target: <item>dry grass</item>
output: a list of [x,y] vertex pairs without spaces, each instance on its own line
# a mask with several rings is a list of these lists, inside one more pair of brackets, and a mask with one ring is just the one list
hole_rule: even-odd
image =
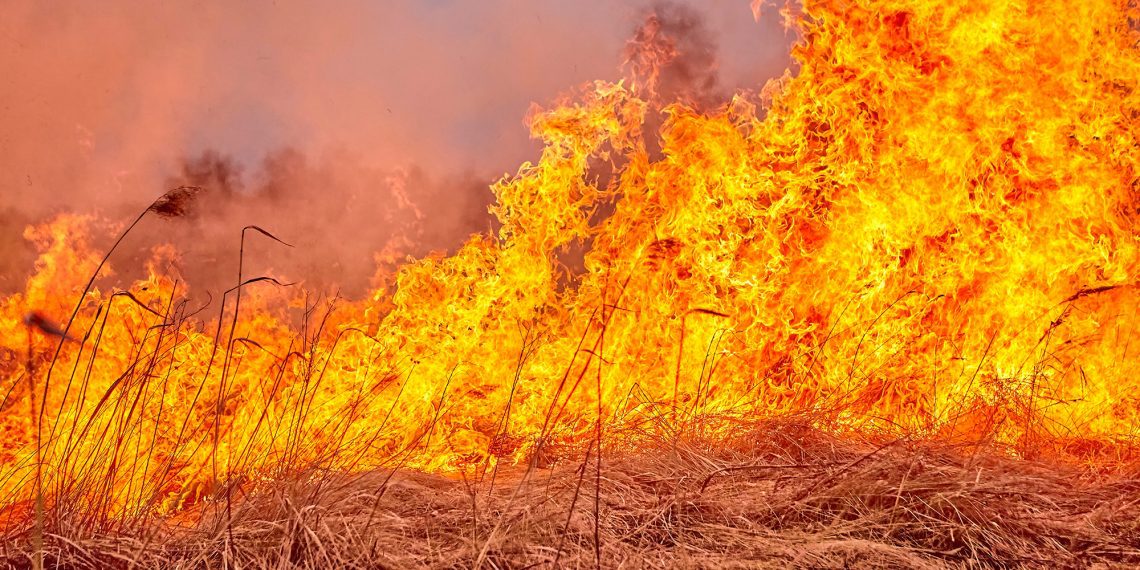
[[[236,494],[229,527],[223,510],[209,504],[176,520],[100,534],[51,527],[45,539],[45,567],[80,568],[575,568],[595,566],[595,524],[604,568],[1130,568],[1140,565],[1140,472],[1134,466],[1117,468],[1110,474],[1009,459],[993,452],[972,454],[933,445],[898,442],[885,446],[837,440],[792,422],[754,429],[728,443],[668,445],[604,460],[601,476],[599,518],[594,517],[594,464],[564,464],[551,470],[499,472],[496,485],[408,472],[353,475],[318,473]],[[11,567],[29,567],[31,558],[29,534],[4,536],[0,561]]]
[[[996,449],[966,449],[928,442],[897,441],[887,444],[836,438],[788,420],[744,427],[734,436],[676,441],[642,433],[606,433],[638,451],[608,450],[601,466],[584,450],[553,468],[507,468],[493,476],[455,479],[404,471],[352,474],[315,469],[254,487],[233,485],[173,519],[156,519],[148,512],[130,520],[108,520],[102,513],[68,509],[68,499],[54,500],[46,517],[39,513],[42,484],[37,474],[37,513],[23,527],[0,530],[0,567],[30,568],[41,554],[46,568],[251,568],[997,568],[1140,568],[1140,461],[1095,469],[1011,459]],[[181,187],[164,195],[140,214],[135,224],[149,212],[163,217],[184,215],[198,189]],[[229,338],[234,338],[241,286],[271,278],[247,278],[239,271]],[[41,430],[47,381],[37,415],[35,391],[29,390],[32,425]],[[124,231],[91,277],[83,297],[132,225]],[[542,463],[571,450],[538,450]],[[281,241],[255,225],[242,228],[241,261],[247,229]],[[66,338],[83,301],[58,335]],[[1091,454],[1109,456],[1111,451],[1093,446]]]

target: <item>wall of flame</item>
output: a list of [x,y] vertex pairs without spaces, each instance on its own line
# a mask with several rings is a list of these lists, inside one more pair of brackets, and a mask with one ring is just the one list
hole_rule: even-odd
[[[1140,361],[1136,339],[1140,244],[1140,10],[1126,0],[819,1],[806,1],[799,19],[798,75],[767,86],[761,99],[740,96],[716,113],[670,105],[660,134],[642,129],[652,105],[645,86],[599,82],[584,88],[578,98],[534,113],[530,128],[545,144],[540,158],[494,186],[499,233],[473,236],[454,256],[431,256],[403,266],[393,287],[361,301],[330,303],[260,281],[225,299],[215,317],[204,317],[161,270],[121,293],[103,289],[89,294],[57,362],[50,366],[58,341],[24,325],[27,307],[42,307],[63,321],[99,258],[83,245],[84,218],[71,216],[27,230],[43,252],[24,293],[0,300],[0,365],[5,393],[0,414],[0,502],[12,516],[25,512],[36,490],[107,517],[177,511],[234,485],[249,485],[311,466],[352,470],[403,466],[440,472],[483,471],[503,462],[552,461],[577,455],[599,433],[610,450],[635,447],[644,437],[727,434],[743,423],[795,414],[824,429],[870,437],[909,436],[997,444],[1020,456],[1095,461],[1126,459],[1140,428]],[[560,260],[573,247],[586,247],[581,270],[571,272]],[[38,438],[43,483],[35,485]],[[177,253],[158,250],[155,268]]]

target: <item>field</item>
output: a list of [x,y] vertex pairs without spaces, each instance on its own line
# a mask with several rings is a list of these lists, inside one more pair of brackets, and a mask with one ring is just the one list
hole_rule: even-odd
[[[680,45],[652,15],[631,46],[628,78],[588,83],[526,119],[542,155],[492,185],[494,229],[471,236],[456,250],[407,259],[374,277],[369,294],[349,299],[249,267],[308,239],[252,224],[232,230],[238,260],[217,295],[187,289],[174,246],[159,239],[128,260],[120,244],[176,225],[191,232],[212,189],[187,184],[168,190],[127,223],[71,212],[28,226],[25,235],[40,254],[23,290],[0,298],[0,555],[11,567],[107,568],[533,568],[537,567],[846,568],[1130,568],[1140,564],[1140,360],[1137,356],[1140,269],[1140,8],[1128,0],[1068,2],[817,1],[785,9],[798,70],[715,105],[661,98],[661,73]],[[120,263],[147,274],[132,282],[114,274]]]
[[[44,547],[46,568],[579,568],[679,568],[1131,568],[1140,563],[1140,478],[1133,467],[1104,472],[1009,459],[989,450],[967,451],[923,442],[858,443],[832,438],[794,421],[748,427],[728,442],[687,441],[605,459],[599,472],[596,461],[501,472],[495,482],[449,478],[410,471],[355,474],[311,473],[249,489],[233,489],[174,519],[133,526],[82,527],[82,513],[56,512]],[[11,567],[28,567],[32,558],[28,530],[4,536],[3,562]]]

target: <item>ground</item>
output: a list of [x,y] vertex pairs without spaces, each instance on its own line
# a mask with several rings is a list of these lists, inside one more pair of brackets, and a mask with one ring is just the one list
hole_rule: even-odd
[[[256,490],[231,492],[230,502],[210,502],[179,518],[82,530],[61,523],[45,536],[45,567],[88,568],[594,568],[665,568],[1131,568],[1140,565],[1140,469],[1133,463],[1092,466],[1014,459],[996,449],[965,448],[903,440],[872,443],[833,437],[792,422],[761,426],[725,441],[656,442],[635,453],[614,451],[603,458],[600,474],[594,459],[564,462],[551,468],[505,467],[492,478],[447,477],[402,470],[348,475],[315,472]],[[30,534],[11,535],[0,555],[12,567],[31,566]]]

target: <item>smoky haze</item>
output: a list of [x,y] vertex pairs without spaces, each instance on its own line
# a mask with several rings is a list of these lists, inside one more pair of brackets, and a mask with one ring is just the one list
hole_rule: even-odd
[[182,273],[212,288],[214,273],[233,273],[239,229],[248,223],[263,226],[298,247],[269,253],[252,270],[273,269],[316,286],[340,285],[346,294],[361,293],[376,270],[377,252],[402,255],[454,248],[471,232],[488,229],[489,183],[539,155],[522,121],[531,102],[544,103],[587,80],[620,78],[638,51],[627,42],[645,38],[647,26],[680,52],[656,82],[661,95],[708,107],[740,88],[755,90],[788,67],[788,37],[775,19],[753,20],[747,0],[660,3],[560,0],[275,2],[155,2],[136,0],[112,2],[9,0],[0,4],[0,72],[8,81],[0,99],[0,292],[20,289],[35,256],[22,237],[24,227],[63,211],[90,212],[115,223],[132,216],[173,183],[195,183],[207,187],[197,216],[171,224],[143,226],[124,254],[137,255],[162,240],[184,252]]

